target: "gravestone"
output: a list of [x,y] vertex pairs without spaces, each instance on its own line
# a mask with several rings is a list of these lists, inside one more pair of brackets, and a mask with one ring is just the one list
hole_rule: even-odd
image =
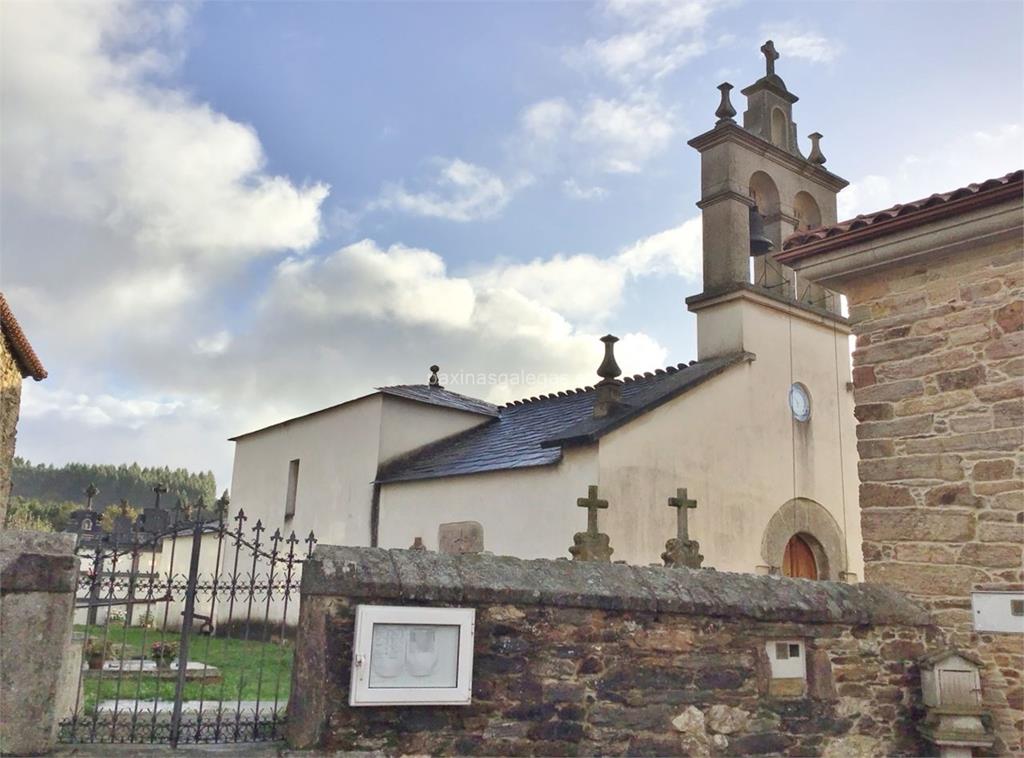
[[170,528],[171,520],[171,516],[170,512],[162,508],[156,507],[148,507],[143,510],[141,528],[146,532],[152,534],[162,534]]
[[471,521],[462,521],[440,524],[438,532],[438,548],[441,553],[454,554],[472,554],[484,552],[484,538],[483,527],[479,522]]

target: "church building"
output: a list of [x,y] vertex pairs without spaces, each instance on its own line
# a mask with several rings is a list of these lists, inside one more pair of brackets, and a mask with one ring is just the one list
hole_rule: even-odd
[[[813,132],[807,156],[801,152],[792,108],[798,99],[774,70],[778,54],[770,41],[763,46],[766,74],[745,89],[746,109],[739,124],[728,84],[723,84],[714,126],[688,143],[701,154],[701,200],[703,220],[703,291],[685,301],[697,322],[697,360],[634,376],[621,376],[610,334],[596,384],[499,406],[449,391],[438,383],[436,366],[428,384],[384,387],[369,395],[235,437],[232,500],[270,528],[315,532],[322,543],[407,548],[414,544],[452,552],[485,551],[528,558],[568,557],[573,534],[583,530],[589,516],[578,504],[608,504],[590,515],[610,539],[611,559],[642,565],[659,562],[671,537],[698,541],[703,566],[722,571],[776,573],[809,578],[854,581],[863,575],[848,322],[840,313],[839,295],[801,278],[771,256],[794,231],[836,223],[836,194],[848,183],[825,168],[819,134]],[[696,545],[686,565],[701,564]]]

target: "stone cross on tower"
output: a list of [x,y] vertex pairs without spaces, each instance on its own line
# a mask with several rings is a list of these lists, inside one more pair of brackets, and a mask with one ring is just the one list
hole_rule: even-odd
[[666,542],[666,550],[661,556],[666,566],[700,568],[704,557],[699,553],[699,542],[689,539],[688,526],[688,510],[697,508],[697,501],[688,498],[687,488],[679,488],[675,497],[668,498],[668,505],[677,509],[677,537]]
[[773,76],[775,73],[775,61],[779,59],[780,55],[776,50],[772,40],[768,40],[760,49],[766,60],[766,76]]
[[598,497],[598,486],[591,484],[588,488],[588,498],[578,498],[576,506],[586,508],[588,512],[588,527],[586,532],[582,532],[574,534],[574,545],[568,549],[574,560],[585,561],[610,561],[610,556],[614,550],[610,546],[610,540],[609,535],[598,532],[598,510],[607,509],[609,505],[608,501]]

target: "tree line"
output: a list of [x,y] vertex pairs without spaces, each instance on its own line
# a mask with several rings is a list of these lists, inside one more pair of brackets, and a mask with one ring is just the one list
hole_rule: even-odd
[[178,499],[187,504],[193,504],[201,498],[209,507],[216,500],[216,481],[211,471],[194,473],[182,468],[156,467],[141,467],[137,463],[116,465],[71,463],[58,467],[51,464],[35,464],[15,456],[12,468],[12,488],[7,521],[7,527],[62,529],[68,513],[86,504],[85,489],[92,484],[100,491],[93,499],[93,508],[100,512],[125,500],[138,511],[155,503],[154,487],[159,484],[167,487],[167,494],[161,496],[161,506],[173,507]]

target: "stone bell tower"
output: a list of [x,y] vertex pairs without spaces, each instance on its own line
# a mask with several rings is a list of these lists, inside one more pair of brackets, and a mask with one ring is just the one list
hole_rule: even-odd
[[734,350],[749,349],[739,340],[718,335],[715,340],[701,340],[702,311],[732,293],[744,292],[776,301],[784,301],[826,314],[839,314],[839,296],[813,283],[799,281],[793,271],[775,261],[771,253],[781,251],[783,240],[797,230],[836,223],[836,195],[849,182],[823,168],[826,161],[820,147],[821,133],[810,133],[810,154],[804,157],[797,144],[797,128],[793,118],[793,105],[798,100],[774,69],[779,55],[770,39],[761,49],[765,58],[766,74],[742,91],[748,100],[742,127],[734,120],[737,113],[730,100],[731,83],[719,84],[721,95],[715,127],[687,142],[701,154],[701,201],[703,228],[703,293],[687,299],[690,310],[698,314],[699,356],[704,357]]

